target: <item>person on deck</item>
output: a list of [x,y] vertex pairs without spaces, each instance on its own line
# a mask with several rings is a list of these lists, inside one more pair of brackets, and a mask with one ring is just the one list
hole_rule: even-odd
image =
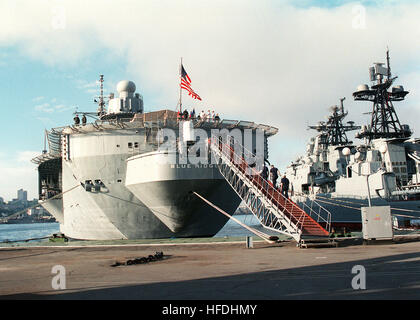
[[287,175],[283,175],[283,178],[281,180],[281,192],[286,199],[288,199],[288,192],[290,183],[286,176]]
[[274,188],[276,188],[277,184],[278,174],[278,169],[272,165],[271,164],[270,173],[270,179],[272,182]]
[[76,116],[74,118],[75,125],[79,125],[80,123],[80,119],[78,115],[76,113]]
[[262,185],[264,188],[264,190],[267,186],[267,184],[266,180],[268,179],[268,175],[269,171],[267,167],[264,162],[264,164],[263,167],[260,173],[260,177],[261,176],[263,180],[262,181]]

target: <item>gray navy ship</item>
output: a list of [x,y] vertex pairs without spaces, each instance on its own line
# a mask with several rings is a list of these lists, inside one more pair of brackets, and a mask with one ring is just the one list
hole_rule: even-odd
[[[213,132],[223,132],[227,135],[234,131],[241,134],[250,133],[254,144],[258,133],[263,135],[264,157],[268,157],[268,138],[278,132],[277,128],[248,121],[204,119],[195,118],[182,120],[176,111],[165,110],[143,113],[143,96],[136,92],[136,85],[131,81],[122,81],[117,84],[118,97],[111,93],[106,103],[103,94],[103,76],[101,76],[101,94],[98,101],[98,113],[86,113],[82,115],[95,118],[91,123],[87,121],[49,130],[45,133],[48,146],[41,154],[32,160],[38,167],[40,204],[52,214],[60,224],[60,231],[69,237],[79,239],[132,239],[213,236],[224,226],[228,219],[193,195],[192,190],[197,192],[225,211],[233,213],[242,201],[220,173],[216,165],[208,161],[193,164],[183,161],[183,153],[190,152],[199,139],[193,132],[198,129],[204,130],[210,137]],[[178,147],[181,142],[184,147],[170,151],[160,148],[167,142],[161,133],[164,128],[175,132],[174,140]],[[205,158],[210,157],[210,152],[203,152]],[[169,162],[162,161],[169,157],[175,161]],[[202,143],[206,140],[201,136]]]
[[[400,123],[393,103],[403,101],[408,93],[401,85],[393,85],[397,77],[392,77],[389,59],[389,52],[387,52],[387,64],[377,62],[368,70],[372,84],[370,88],[367,84],[359,85],[353,95],[355,101],[367,101],[372,103],[371,120],[369,125],[356,126],[352,120],[344,124],[344,120],[348,113],[344,109],[344,97],[339,105],[333,106],[327,120],[310,127],[319,133],[312,137],[307,145],[306,154],[299,157],[288,166],[286,174],[291,183],[293,191],[292,199],[297,202],[308,201],[302,195],[313,197],[332,213],[332,222],[361,223],[361,206],[389,205],[394,218],[394,225],[402,226],[402,220],[420,217],[420,138],[411,138],[412,132],[408,125]],[[347,131],[359,130],[354,136],[362,141],[358,144],[348,140]]]

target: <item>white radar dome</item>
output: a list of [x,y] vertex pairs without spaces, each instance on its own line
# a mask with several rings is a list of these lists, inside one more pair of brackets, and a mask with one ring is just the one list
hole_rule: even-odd
[[370,89],[369,88],[367,84],[362,84],[358,86],[357,85],[357,90],[356,90],[357,92],[361,91],[365,91]]
[[385,154],[387,152],[387,148],[388,149],[386,144],[384,144],[379,147],[379,151],[383,154]]
[[136,90],[136,86],[134,82],[126,80],[122,80],[124,81],[120,81],[117,85],[117,90],[119,93],[122,92],[127,92],[134,93]]
[[398,85],[393,87],[392,88],[392,92],[402,92],[404,91],[404,87],[402,85]]
[[349,156],[351,152],[350,148],[347,147],[343,149],[342,152],[344,156]]
[[360,152],[356,152],[354,156],[355,160],[358,161],[362,161],[363,159],[363,154]]

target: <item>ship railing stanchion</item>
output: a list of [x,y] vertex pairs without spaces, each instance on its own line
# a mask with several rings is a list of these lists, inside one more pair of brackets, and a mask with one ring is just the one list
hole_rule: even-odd
[[[220,142],[213,137],[210,147],[212,151],[216,153],[225,164],[221,166],[218,166],[220,171],[227,181],[235,191],[242,199],[264,227],[293,237],[299,243],[305,230],[309,234],[324,237],[330,234],[320,224],[309,216],[304,210],[299,207],[292,201],[283,195],[269,182],[260,176],[254,168],[249,167],[243,156],[236,153],[232,148],[236,145],[228,138],[229,145],[225,145],[220,149]],[[318,216],[320,211],[316,212],[313,206],[305,206],[311,211],[310,214],[314,214]],[[248,150],[240,146],[243,150],[243,154],[250,154]],[[246,196],[243,192],[245,184],[248,187]],[[229,166],[230,170],[220,170]],[[305,225],[311,226],[306,230]],[[252,192],[253,196],[249,196]],[[325,226],[328,227],[328,222]],[[253,200],[249,201],[252,197]]]

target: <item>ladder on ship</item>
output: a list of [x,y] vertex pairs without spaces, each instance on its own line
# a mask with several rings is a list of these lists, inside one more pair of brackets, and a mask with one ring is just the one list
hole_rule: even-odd
[[[245,153],[252,154],[236,141],[228,137],[229,145],[221,141],[220,137],[212,137],[209,141],[209,147],[216,159],[219,171],[233,189],[244,202],[264,228],[292,237],[297,242],[298,246],[307,246],[308,243],[313,242],[323,243],[328,242],[331,228],[331,213],[313,200],[307,199],[308,203],[302,202],[303,209],[295,203],[281,194],[277,189],[273,187],[272,183],[262,178],[257,171],[249,166],[242,155],[234,152],[234,150],[241,150]],[[233,148],[236,143],[237,148]]]

